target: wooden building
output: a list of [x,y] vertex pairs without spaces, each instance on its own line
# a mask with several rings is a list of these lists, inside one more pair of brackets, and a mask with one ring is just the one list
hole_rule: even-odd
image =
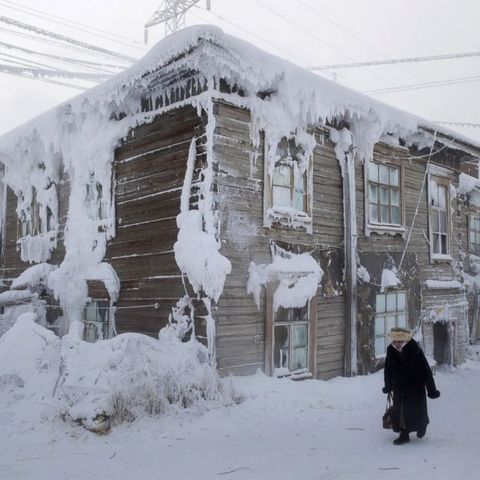
[[[131,331],[156,336],[161,328],[181,318],[192,321],[186,337],[192,335],[209,345],[212,357],[221,373],[249,374],[261,369],[270,374],[322,378],[371,372],[381,367],[391,326],[409,326],[428,354],[439,363],[461,364],[472,336],[480,336],[477,291],[463,280],[475,278],[475,260],[480,256],[480,203],[473,200],[478,187],[459,192],[461,178],[478,179],[479,145],[396,111],[256,50],[241,54],[246,46],[212,28],[189,30],[157,48],[175,52],[123,76],[105,88],[105,104],[116,104],[103,121],[121,124],[132,118],[113,143],[107,171],[109,186],[95,179],[94,167],[84,185],[84,199],[97,232],[107,232],[101,261],[117,274],[120,286],[115,295],[97,268],[78,273],[88,293],[82,305],[86,339],[93,340]],[[64,334],[73,309],[47,278],[15,283],[19,276],[36,264],[61,266],[69,256],[76,190],[75,162],[82,162],[81,153],[66,161],[62,146],[71,136],[89,141],[81,127],[63,134],[53,150],[39,132],[47,167],[55,155],[60,156],[53,179],[59,204],[49,215],[34,186],[24,218],[18,201],[26,189],[10,177],[20,139],[30,137],[34,123],[0,141],[3,198],[2,265],[4,288],[33,288],[47,307],[44,322]],[[219,254],[232,264],[217,300],[180,269],[175,249],[179,238],[178,217],[186,197],[188,211],[201,210],[202,230],[218,242]],[[51,253],[35,258],[25,252],[24,238],[54,235]],[[306,98],[327,97],[314,108],[293,94],[286,88],[289,69],[295,69],[292,78],[305,79]],[[379,133],[373,145],[358,133],[361,119]],[[265,60],[264,70],[274,72],[271,79],[262,70],[253,81],[257,59]],[[85,107],[80,99],[68,106],[72,113]],[[57,129],[67,126],[66,116],[57,115]],[[304,108],[297,117],[292,114],[298,102]],[[120,101],[110,92],[122,90]],[[327,104],[331,112],[319,115]]]

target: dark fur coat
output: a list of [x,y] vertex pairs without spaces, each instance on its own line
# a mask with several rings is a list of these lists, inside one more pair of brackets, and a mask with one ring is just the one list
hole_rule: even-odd
[[393,404],[394,408],[393,427],[394,431],[404,430],[408,432],[425,430],[429,421],[427,408],[426,391],[431,395],[435,395],[436,388],[432,373],[424,354],[416,341],[411,339],[400,352],[391,345],[388,345],[384,372],[385,390],[393,393]]

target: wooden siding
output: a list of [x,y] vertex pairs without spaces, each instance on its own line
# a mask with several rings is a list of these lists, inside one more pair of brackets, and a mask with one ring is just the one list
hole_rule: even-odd
[[189,149],[192,138],[196,136],[198,153],[194,182],[198,180],[199,164],[203,159],[204,124],[194,108],[190,106],[177,109],[158,117],[151,123],[135,128],[115,151],[114,178],[116,221],[116,236],[107,245],[106,261],[110,263],[119,276],[121,287],[115,317],[117,332],[134,331],[156,336],[160,328],[165,326],[172,308],[185,294],[181,274],[175,261],[173,246],[177,239],[178,229],[175,218],[180,212],[180,198],[186,170]]
[[[313,226],[312,235],[297,229],[275,227],[266,229],[263,224],[264,167],[263,144],[256,148],[251,144],[250,115],[248,111],[237,108],[219,101],[215,106],[215,123],[214,156],[218,165],[216,179],[220,209],[220,217],[222,248],[220,252],[232,262],[232,272],[227,278],[225,288],[218,305],[217,346],[217,363],[221,372],[238,374],[253,373],[258,368],[265,369],[265,330],[266,314],[265,289],[262,289],[259,308],[255,304],[253,297],[246,292],[249,264],[254,261],[257,265],[271,263],[271,241],[281,245],[290,245],[311,251],[326,270],[330,260],[325,252],[334,253],[343,262],[343,255],[337,255],[343,244],[343,215],[342,182],[339,166],[331,143],[324,144],[319,131],[316,135],[317,143],[313,156],[313,196],[312,200]],[[318,378],[330,378],[344,373],[344,297],[342,287],[337,285],[343,265],[336,265],[339,275],[325,275],[318,301],[316,370]],[[332,293],[336,285],[338,292]]]

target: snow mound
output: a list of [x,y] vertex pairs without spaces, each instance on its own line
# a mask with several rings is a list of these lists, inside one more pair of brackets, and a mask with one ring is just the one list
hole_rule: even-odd
[[76,422],[95,432],[107,432],[113,425],[134,420],[142,416],[170,413],[187,408],[199,413],[206,411],[213,405],[224,405],[234,402],[227,384],[221,381],[215,369],[207,363],[207,349],[195,340],[181,343],[171,327],[164,328],[157,339],[134,333],[122,334],[112,339],[93,343],[84,342],[74,335],[68,335],[60,339],[50,331],[36,324],[34,314],[25,314],[20,316],[15,324],[0,340],[0,394],[15,394],[17,399],[21,397],[25,405],[24,410],[33,416],[42,414],[36,406],[42,403],[49,406],[54,414]]

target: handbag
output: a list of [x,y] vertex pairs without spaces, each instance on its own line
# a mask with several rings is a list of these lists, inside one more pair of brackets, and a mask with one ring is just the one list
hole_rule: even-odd
[[388,393],[387,399],[387,403],[385,412],[383,415],[382,420],[382,424],[384,429],[393,429],[393,402],[392,398],[391,393]]

